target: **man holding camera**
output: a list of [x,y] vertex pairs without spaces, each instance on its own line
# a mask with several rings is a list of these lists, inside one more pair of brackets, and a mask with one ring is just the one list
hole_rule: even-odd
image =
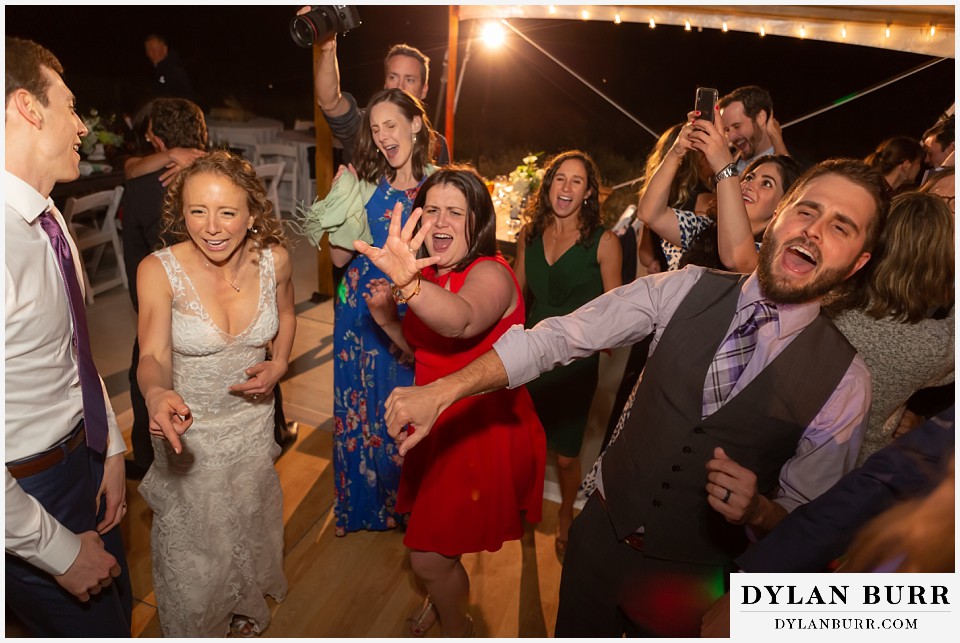
[[[340,77],[336,51],[336,32],[330,32],[320,45],[320,53],[315,80],[315,88],[317,100],[334,137],[341,142],[343,150],[343,164],[351,162],[361,128],[361,121],[366,111],[359,108],[355,98],[349,93],[340,91]],[[428,92],[429,58],[419,50],[406,44],[395,44],[389,50],[384,61],[384,89],[400,88],[422,101]],[[439,166],[451,162],[445,138],[437,132],[437,148],[432,155]],[[298,17],[309,13],[311,7],[305,7],[298,11]]]

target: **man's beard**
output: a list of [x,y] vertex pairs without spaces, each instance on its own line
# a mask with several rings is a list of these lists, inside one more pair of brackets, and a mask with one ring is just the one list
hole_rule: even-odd
[[759,255],[757,274],[761,290],[765,297],[776,303],[789,304],[803,303],[818,300],[844,281],[854,268],[859,258],[855,258],[847,267],[825,269],[810,282],[802,286],[793,285],[788,278],[779,278],[773,274],[773,264],[781,248],[798,245],[808,248],[818,260],[819,267],[820,256],[819,251],[810,248],[798,237],[781,244],[775,241],[772,234],[765,234]]
[[744,159],[748,161],[753,159],[759,155],[761,151],[759,148],[763,140],[764,132],[763,128],[758,124],[756,119],[751,119],[753,127],[753,135],[747,139],[750,147],[749,153],[744,155]]

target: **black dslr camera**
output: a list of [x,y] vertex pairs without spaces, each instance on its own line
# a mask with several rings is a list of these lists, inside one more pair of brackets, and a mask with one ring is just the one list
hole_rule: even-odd
[[311,6],[311,11],[302,15],[295,16],[290,22],[289,27],[291,36],[298,46],[308,48],[331,33],[345,33],[359,26],[361,22],[356,7],[344,5],[330,5],[328,6]]

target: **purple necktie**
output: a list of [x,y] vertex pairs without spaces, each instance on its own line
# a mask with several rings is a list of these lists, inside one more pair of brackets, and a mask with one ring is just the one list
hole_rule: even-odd
[[106,411],[100,379],[92,358],[83,299],[70,246],[60,226],[48,209],[39,218],[41,227],[49,237],[55,253],[59,270],[63,280],[74,328],[73,343],[76,350],[80,384],[81,388],[87,444],[89,448],[101,454],[105,452],[108,430]]
[[776,306],[771,301],[755,301],[752,315],[731,333],[721,345],[708,370],[704,385],[702,417],[706,417],[716,411],[723,405],[749,361],[756,347],[757,333],[760,327],[777,318]]

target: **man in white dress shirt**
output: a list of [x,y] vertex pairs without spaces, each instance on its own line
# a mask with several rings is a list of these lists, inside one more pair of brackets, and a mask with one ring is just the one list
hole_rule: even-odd
[[[131,600],[129,581],[118,524],[126,511],[123,457],[126,448],[102,381],[97,377],[86,378],[87,402],[99,402],[96,385],[102,390],[103,402],[97,413],[98,439],[86,427],[79,361],[86,332],[75,332],[70,300],[51,237],[66,228],[49,195],[56,182],[77,179],[80,138],[87,131],[75,110],[74,97],[61,78],[62,67],[52,53],[31,41],[6,37],[5,164],[5,460],[6,603],[35,636],[130,636]],[[78,252],[67,234],[75,271]]]

